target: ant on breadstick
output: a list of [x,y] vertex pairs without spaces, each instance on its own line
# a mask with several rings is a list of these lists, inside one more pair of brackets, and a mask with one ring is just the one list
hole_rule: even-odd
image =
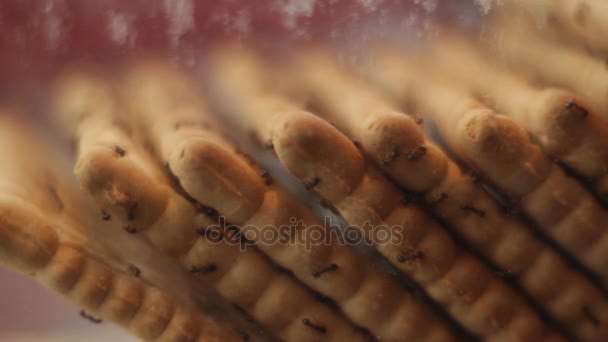
[[[214,94],[227,103],[227,112],[248,130],[254,130],[257,141],[262,144],[270,142],[278,158],[292,173],[306,184],[316,183],[314,190],[335,208],[353,228],[362,230],[363,235],[381,225],[401,230],[403,242],[375,243],[372,238],[367,240],[398,269],[418,282],[464,326],[474,333],[487,339],[504,339],[558,337],[543,325],[542,321],[523,299],[499,279],[478,260],[457,246],[447,233],[422,210],[414,205],[404,207],[401,203],[402,193],[372,167],[366,164],[363,157],[352,143],[329,124],[283,99],[276,97],[263,97],[259,89],[266,89],[263,68],[257,63],[253,54],[245,50],[220,52],[211,62],[209,67]],[[236,79],[248,81],[234,87]]]
[[503,21],[507,19],[496,18],[480,41],[481,45],[491,55],[517,70],[547,86],[559,86],[572,91],[581,96],[591,108],[604,118],[608,118],[608,71],[605,60],[588,54],[579,49],[571,48],[543,38],[533,29],[528,29],[527,24],[515,25]]
[[[518,279],[533,297],[549,312],[578,336],[585,339],[602,340],[608,335],[608,326],[604,319],[595,319],[599,317],[608,317],[606,299],[599,289],[577,272],[515,219],[500,214],[501,210],[483,190],[469,182],[468,189],[464,188],[462,193],[472,198],[485,199],[486,219],[491,220],[490,227],[501,228],[503,237],[497,234],[495,242],[489,240],[487,245],[473,244],[498,265],[513,266],[519,271]],[[437,125],[442,136],[453,150],[468,160],[475,160],[475,155],[467,152],[466,146],[475,151],[484,146],[478,141],[469,141],[465,144],[463,135],[476,123],[475,118],[482,120],[490,117],[501,122],[509,119],[500,119],[487,108],[469,95],[446,85],[426,73],[424,77],[417,70],[423,62],[413,63],[404,52],[384,47],[374,55],[375,64],[368,76],[378,84],[397,101],[414,105],[429,115]],[[496,161],[488,162],[486,158],[482,164],[474,163],[484,176],[495,182],[507,193],[523,195],[535,188],[531,185],[543,183],[548,174],[534,164],[535,159],[527,158],[527,154],[517,154],[508,159],[501,159],[503,154],[510,151],[522,141],[527,141],[527,136],[518,127],[516,135],[511,135],[506,145],[484,145],[494,149],[485,151],[484,156],[497,156]],[[566,178],[558,167],[554,167],[541,152],[535,150],[537,159],[546,160],[544,166],[554,168],[554,174],[562,175],[578,193],[584,193],[578,183]],[[524,197],[523,207],[533,209],[533,204],[541,205],[552,202],[545,199]],[[452,163],[451,176],[446,178],[445,184],[464,177],[456,165]],[[470,241],[475,241],[474,233],[458,230]],[[585,314],[590,305],[594,305],[594,320]],[[576,298],[575,302],[561,303],[560,298]],[[574,312],[580,319],[575,324],[570,318]],[[555,215],[562,209],[546,211]],[[576,306],[581,310],[571,310]],[[470,125],[463,125],[469,120]],[[494,132],[488,128],[487,133]]]
[[[215,265],[209,272],[193,272],[194,276],[202,283],[213,287],[224,297],[245,310],[272,333],[283,339],[297,341],[308,341],[320,338],[319,332],[301,323],[302,319],[312,317],[331,326],[322,337],[328,340],[366,340],[367,336],[357,332],[354,326],[332,308],[317,300],[308,289],[280,271],[254,247],[244,246],[241,240],[227,233],[222,222],[213,222],[213,211],[196,205],[173,189],[169,179],[147,151],[143,149],[144,133],[135,131],[135,126],[125,121],[119,126],[114,122],[120,114],[125,117],[127,107],[122,104],[110,82],[94,71],[76,70],[63,75],[55,86],[53,102],[57,120],[66,135],[76,138],[78,150],[75,172],[82,188],[107,212],[127,227],[133,227],[134,238],[141,235],[163,254],[176,258],[186,270],[203,265]],[[201,228],[208,229],[219,229],[223,238],[220,242],[197,233]],[[125,204],[130,201],[137,202],[136,212],[130,216]]]
[[[168,287],[149,273],[150,277],[133,277],[126,272],[126,260],[133,258],[130,247],[146,247],[136,243],[124,243],[120,241],[120,232],[108,232],[102,236],[94,234],[100,227],[90,220],[95,213],[79,195],[67,172],[60,167],[61,153],[49,147],[53,144],[42,137],[43,133],[16,115],[3,112],[0,122],[0,149],[2,153],[0,211],[0,263],[14,270],[32,277],[45,286],[61,294],[83,308],[80,315],[98,324],[102,319],[118,324],[143,340],[170,341],[241,341],[240,336],[220,312],[213,313],[192,302],[187,285],[183,287],[181,275],[157,264],[164,264],[161,258],[154,256],[142,262],[148,268],[157,266],[157,271],[173,278],[174,282]],[[199,288],[199,299],[210,302],[215,301],[204,288]],[[264,340],[257,332],[248,331],[252,341]]]
[[[484,99],[486,103],[492,104],[498,111],[509,116],[533,135],[548,154],[575,172],[581,177],[594,183],[595,194],[603,200],[607,200],[608,191],[608,124],[606,120],[590,109],[580,97],[566,90],[553,88],[545,89],[534,87],[525,80],[499,66],[495,66],[477,52],[475,45],[456,35],[440,39],[433,47],[433,59],[447,71],[449,70],[460,83],[465,85],[475,94]],[[488,83],[496,86],[488,87]]]
[[[297,237],[313,236],[313,229],[325,229],[310,211],[277,186],[266,185],[255,166],[235,152],[231,144],[215,131],[199,122],[212,121],[196,87],[183,73],[159,63],[139,63],[128,71],[124,82],[123,91],[133,111],[149,129],[150,138],[159,159],[165,160],[187,194],[202,204],[213,207],[231,223],[243,227],[242,234],[253,242],[277,263],[286,268],[307,285],[334,301],[352,321],[368,329],[381,339],[426,338],[440,341],[452,338],[452,332],[427,307],[393,279],[377,270],[350,247],[338,244],[335,240],[326,239],[321,243],[309,243]],[[288,227],[284,241],[269,243],[263,240],[265,226]],[[326,333],[334,327],[323,320],[304,319],[304,324],[316,331]],[[183,129],[174,129],[174,123],[189,120],[195,123]],[[172,98],[180,98],[180,106],[176,107]],[[379,299],[378,293],[390,294]],[[293,221],[301,222],[294,226]],[[140,84],[150,85],[143,88]]]

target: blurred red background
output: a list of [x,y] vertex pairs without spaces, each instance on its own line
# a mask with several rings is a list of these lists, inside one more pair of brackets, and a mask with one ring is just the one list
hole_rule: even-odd
[[2,0],[0,7],[0,99],[7,100],[31,91],[57,68],[76,59],[83,59],[107,63],[126,56],[151,52],[171,55],[187,66],[194,66],[201,50],[215,41],[226,38],[251,40],[263,48],[282,49],[295,41],[326,40],[336,44],[354,40],[365,40],[392,35],[406,36],[419,29],[426,30],[423,34],[433,35],[429,20],[449,16],[464,20],[473,12],[470,1],[410,0],[263,0],[249,1],[227,0],[205,1],[183,0]]

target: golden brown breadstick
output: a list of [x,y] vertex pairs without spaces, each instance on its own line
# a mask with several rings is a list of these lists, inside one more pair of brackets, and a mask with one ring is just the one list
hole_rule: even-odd
[[608,99],[605,95],[608,91],[608,70],[605,66],[606,62],[599,58],[593,57],[578,49],[572,49],[544,39],[530,30],[526,30],[524,25],[520,28],[515,25],[504,23],[497,21],[486,34],[481,41],[487,48],[488,52],[504,61],[509,65],[536,79],[541,80],[546,86],[559,86],[573,91],[580,95],[601,117],[608,118]]
[[[289,170],[307,184],[316,184],[312,188],[328,200],[352,226],[361,231],[390,262],[419,283],[460,322],[474,333],[489,339],[515,339],[540,338],[547,332],[541,321],[522,299],[496,277],[476,259],[458,247],[445,231],[422,210],[414,205],[404,207],[401,203],[402,193],[372,168],[368,168],[354,145],[328,124],[288,103],[256,98],[255,87],[240,92],[230,85],[238,78],[252,81],[255,72],[230,73],[236,68],[253,63],[244,56],[240,58],[221,55],[210,67],[216,74],[212,79],[218,96],[227,98],[233,106],[231,115],[238,116],[239,122],[244,122],[247,130],[253,129],[260,143],[271,142],[278,157]],[[380,242],[375,235],[382,225],[398,239]],[[509,325],[518,321],[527,321],[527,325]],[[231,58],[236,59],[231,63],[227,63]]]
[[608,122],[599,116],[578,96],[568,91],[559,89],[540,89],[532,86],[524,80],[500,67],[492,64],[475,51],[475,46],[465,41],[462,37],[453,36],[440,39],[433,52],[433,60],[438,62],[449,72],[453,73],[459,81],[496,108],[500,112],[506,114],[536,137],[547,153],[554,157],[586,179],[595,182],[595,193],[605,201],[608,194],[606,186],[608,180]]
[[[309,210],[297,202],[283,190],[275,186],[266,188],[258,172],[240,156],[233,152],[228,142],[198,123],[175,130],[176,123],[184,120],[184,107],[198,114],[200,120],[205,120],[206,112],[204,104],[187,102],[188,94],[181,95],[179,107],[165,108],[148,104],[150,98],[167,103],[171,101],[158,98],[176,89],[184,89],[186,84],[196,90],[189,79],[166,65],[156,64],[140,64],[131,69],[126,81],[124,94],[136,113],[140,114],[147,127],[151,127],[151,139],[162,160],[167,160],[169,167],[189,195],[204,205],[216,208],[229,222],[244,227],[242,232],[277,263],[293,271],[296,276],[309,286],[334,300],[349,318],[383,339],[422,338],[432,331],[437,338],[450,335],[445,327],[427,308],[393,280],[382,274],[352,249],[333,240],[310,244],[300,238],[311,238],[314,232],[327,232],[322,223],[317,221]],[[263,238],[266,231],[276,230],[280,227],[287,227],[285,240],[273,242]],[[141,88],[139,84],[156,85],[156,90]],[[386,300],[378,300],[378,293],[390,293]],[[417,317],[415,322],[423,321],[424,327],[416,324],[408,317],[413,315]]]
[[[608,331],[603,318],[598,325],[596,317],[608,315],[606,300],[603,294],[579,273],[575,271],[551,249],[535,237],[518,220],[504,215],[487,193],[466,176],[453,162],[449,162],[447,177],[426,195],[427,198],[444,199],[432,207],[434,211],[452,225],[468,241],[496,264],[515,275],[526,290],[557,319],[583,339],[604,339]],[[463,147],[462,138],[446,132],[455,130],[457,118],[482,116],[491,111],[465,94],[434,81],[428,74],[423,78],[407,60],[406,56],[395,51],[386,51],[374,55],[375,65],[370,71],[369,76],[401,102],[415,102],[427,113],[440,123],[440,128],[449,145],[456,150]],[[527,177],[542,182],[542,175],[532,169],[511,177],[508,170],[503,175],[505,180],[511,180],[512,184],[504,184],[504,189],[525,191],[529,188],[517,185]],[[461,203],[470,203],[470,207],[482,210],[484,215],[464,215],[460,209]],[[559,298],[574,297],[565,293],[577,294],[577,303],[560,304]],[[590,304],[594,305],[594,315],[588,316]],[[571,321],[572,314],[578,315],[577,324]],[[500,170],[500,165],[491,171]],[[494,153],[504,151],[497,148]],[[454,121],[447,123],[448,118]]]
[[[241,339],[237,332],[225,322],[219,321],[221,312],[216,319],[196,304],[188,301],[203,299],[203,295],[209,295],[204,288],[199,288],[199,295],[194,298],[185,293],[176,296],[173,291],[191,291],[187,286],[182,286],[183,278],[178,272],[169,271],[165,273],[175,280],[170,289],[155,281],[153,266],[157,271],[168,271],[155,263],[163,263],[162,257],[152,256],[149,261],[141,259],[133,260],[133,250],[123,247],[142,246],[136,243],[128,244],[113,240],[118,236],[112,232],[98,236],[88,220],[82,221],[70,214],[75,211],[86,212],[82,217],[89,217],[92,213],[86,203],[75,193],[75,189],[67,179],[69,174],[60,168],[61,162],[52,156],[57,154],[46,146],[47,140],[21,120],[6,117],[7,113],[2,113],[0,124],[0,148],[2,152],[0,211],[0,263],[20,272],[31,276],[41,283],[65,296],[96,316],[117,323],[143,339],[163,341],[219,341],[226,340],[237,341]],[[143,274],[128,274],[127,262],[135,262],[144,270]],[[82,311],[81,315],[96,322],[100,320]],[[252,339],[260,337],[252,334]],[[14,146],[20,146],[16,152]]]
[[541,0],[537,1],[515,0],[511,0],[505,3],[514,9],[519,9],[533,16],[536,20],[549,23],[568,33],[578,41],[582,41],[594,49],[598,49],[604,52],[608,51],[608,44],[604,38],[608,33],[608,3],[601,0]]
[[[424,198],[434,212],[447,222],[479,250],[503,269],[520,276],[521,283],[544,307],[549,307],[539,286],[545,283],[539,278],[534,278],[537,283],[529,283],[523,274],[534,274],[534,256],[544,255],[553,263],[560,265],[561,269],[567,270],[568,276],[558,272],[551,275],[555,280],[576,277],[582,285],[574,286],[583,293],[589,288],[593,289],[585,300],[586,302],[604,301],[602,294],[579,274],[575,273],[557,254],[532,235],[522,223],[505,217],[501,214],[498,206],[488,194],[468,176],[464,175],[460,169],[441,151],[420,157],[429,159],[426,165],[442,165],[439,172],[432,168],[425,172],[417,172],[417,178],[428,178],[420,183],[428,186],[414,189],[426,193]],[[432,146],[431,142],[407,140],[399,137],[423,136],[421,128],[411,119],[380,111],[362,111],[363,106],[349,106],[342,105],[344,94],[351,94],[349,90],[358,81],[334,71],[339,68],[328,63],[327,57],[323,61],[318,57],[310,60],[306,54],[298,54],[304,56],[296,69],[302,72],[301,81],[316,100],[314,107],[324,109],[338,127],[349,127],[360,125],[358,130],[344,129],[356,141],[372,141],[376,143],[360,143],[360,147],[378,163],[382,164],[383,152],[380,146],[389,146],[393,149],[413,150],[419,145]],[[376,66],[369,69],[373,72],[384,66],[388,66],[386,79],[394,86],[393,90],[407,89],[417,83],[398,82],[401,77],[407,78],[394,70],[400,70],[395,61],[386,60],[377,55]],[[384,167],[387,173],[402,186],[409,188],[408,174],[415,173],[418,169],[415,160],[390,168]],[[379,96],[367,96],[373,91],[360,86],[354,91],[357,95],[352,97],[357,99],[366,98],[368,102],[379,101]],[[557,318],[562,321],[569,315],[569,308],[564,307],[559,310],[548,310]],[[390,127],[377,132],[366,127],[382,127],[383,124]],[[521,250],[515,250],[522,242],[530,246]],[[387,104],[385,100],[374,107],[381,108]],[[348,171],[355,167],[351,163]],[[373,75],[382,75],[381,71]]]
[[[340,66],[332,61],[328,53],[320,49],[299,50],[295,63],[288,69],[295,71],[288,75],[299,84],[303,93],[308,94],[309,100],[315,108],[320,108],[323,116],[360,145],[362,151],[386,172],[403,181],[403,186],[414,191],[423,191],[436,182],[444,178],[447,164],[435,155],[442,153],[438,147],[425,141],[422,131],[416,128],[409,130],[406,134],[398,129],[403,125],[410,127],[422,123],[419,119],[411,118],[398,111],[380,94],[372,91],[359,80],[342,71]],[[348,94],[349,100],[344,102],[344,94]]]
[[[106,95],[95,96],[97,92],[112,94],[112,88],[102,78],[85,74],[67,75],[56,94],[64,95],[56,98],[56,111],[67,117],[70,113],[68,104],[81,103],[80,110],[88,112],[77,126],[79,153],[76,172],[82,186],[108,214],[118,218],[125,226],[128,234],[144,233],[146,238],[160,251],[176,258],[191,272],[204,283],[214,286],[219,293],[246,311],[276,335],[286,340],[305,341],[323,339],[339,341],[347,339],[364,340],[367,336],[355,330],[355,326],[325,304],[319,301],[303,286],[280,271],[253,247],[245,245],[220,222],[216,220],[216,213],[212,208],[197,207],[173,190],[158,166],[132,139],[129,134],[112,123],[112,118],[117,112],[98,112],[88,109],[85,105]],[[81,98],[71,98],[70,87],[87,88],[91,91]],[[117,99],[109,94],[108,98],[119,108]],[[154,205],[152,212],[147,204]]]

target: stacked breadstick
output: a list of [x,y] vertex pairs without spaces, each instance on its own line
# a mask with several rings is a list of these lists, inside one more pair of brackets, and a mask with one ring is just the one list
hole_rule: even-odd
[[[44,285],[62,294],[82,307],[81,316],[100,323],[98,317],[120,324],[142,339],[166,341],[239,341],[240,337],[234,327],[209,314],[210,306],[217,296],[199,286],[195,295],[182,274],[160,257],[152,255],[145,259],[138,256],[149,250],[142,241],[123,241],[113,230],[100,234],[102,226],[90,218],[99,217],[79,195],[61,162],[61,154],[45,146],[49,141],[41,138],[41,133],[15,114],[3,112],[0,127],[0,150],[3,155],[0,208],[0,262],[10,268],[31,276]],[[160,271],[174,280],[169,282],[153,274]],[[258,333],[248,332],[255,340]],[[137,269],[137,274],[129,270]]]
[[[214,286],[221,295],[264,325],[271,332],[284,340],[313,341],[322,337],[328,340],[364,340],[368,338],[337,311],[316,299],[312,292],[280,270],[255,248],[250,248],[220,220],[215,220],[218,214],[215,208],[206,207],[192,198],[181,194],[184,179],[177,179],[176,184],[171,184],[169,176],[145,149],[145,136],[136,133],[135,127],[146,129],[146,125],[136,126],[131,121],[118,125],[116,120],[127,113],[128,108],[115,93],[110,83],[98,75],[82,72],[65,75],[57,86],[55,96],[55,111],[67,134],[77,139],[78,159],[75,172],[83,189],[90,194],[103,211],[123,224],[124,235],[143,235],[159,252],[175,258],[203,284]],[[193,94],[186,86],[175,81],[170,88],[178,94],[162,93],[160,98],[152,97],[153,107],[169,116],[174,114],[176,120],[197,119],[193,115],[205,115],[188,96]],[[169,128],[185,134],[194,127],[181,120],[178,126],[174,120]],[[150,84],[151,88],[162,86],[162,78]],[[101,107],[92,105],[101,99],[108,102]]]
[[[401,103],[409,102],[432,118],[449,147],[484,176],[510,196],[520,196],[520,204],[527,214],[601,277],[605,271],[603,255],[607,250],[603,245],[604,227],[599,218],[607,214],[591,195],[576,181],[566,177],[563,171],[543,154],[538,146],[532,144],[524,131],[506,117],[497,116],[490,108],[484,105],[455,85],[450,85],[437,78],[417,71],[425,62],[398,54],[394,51],[385,51],[375,56],[373,71],[369,74]],[[570,324],[575,334],[584,339],[603,339],[607,332],[606,328],[598,329],[600,320],[594,315],[590,316],[587,304],[597,303],[596,309],[607,314],[605,295],[581,275],[575,272],[549,248],[544,246],[520,223],[502,216],[494,201],[482,191],[477,191],[478,196],[468,198],[478,200],[482,198],[484,203],[475,204],[475,208],[482,208],[489,218],[498,221],[490,223],[490,227],[505,228],[510,232],[505,235],[505,243],[512,244],[512,258],[524,261],[521,265],[533,269],[537,267],[539,271],[526,274],[526,268],[522,269],[522,283],[534,297],[538,297],[543,306],[564,324]],[[587,242],[594,245],[592,249],[574,247],[586,237],[584,227],[594,238],[588,237]],[[573,300],[577,300],[579,320],[571,322]],[[498,259],[498,252],[491,259],[499,265],[507,265],[509,256],[503,255],[504,261]],[[463,236],[474,239],[473,234],[480,234],[478,229]],[[493,245],[488,251],[501,251],[500,245]],[[566,194],[577,195],[576,199],[568,202]],[[570,206],[572,214],[563,211]],[[488,241],[496,244],[495,238]],[[455,221],[453,227],[460,227]],[[554,291],[554,297],[547,294]]]
[[[85,64],[61,71],[49,87],[49,118],[66,144],[52,144],[28,121],[10,115],[0,118],[0,263],[30,276],[83,307],[82,316],[94,322],[106,320],[120,324],[144,340],[175,341],[239,340],[332,341],[447,341],[477,339],[492,341],[608,341],[608,108],[605,63],[569,39],[583,39],[588,50],[600,52],[607,47],[596,33],[606,29],[605,6],[598,1],[510,1],[478,45],[465,35],[443,34],[421,55],[386,42],[368,47],[364,67],[338,64],[335,51],[323,46],[303,46],[278,60],[253,49],[227,44],[209,50],[199,78],[162,59],[137,59],[112,70]],[[551,39],[504,24],[505,16],[520,11],[548,18]],[[283,182],[293,179],[349,226],[339,229],[329,223]],[[439,139],[426,134],[434,128]]]
[[[504,271],[520,279],[521,285],[558,320],[566,324],[571,314],[568,306],[557,307],[549,301],[561,297],[557,292],[553,298],[547,297],[546,283],[567,279],[574,282],[569,287],[560,282],[558,290],[562,295],[572,290],[588,298],[580,298],[579,308],[598,301],[606,302],[601,292],[580,274],[574,271],[556,252],[539,241],[521,221],[502,215],[500,207],[471,177],[464,174],[459,167],[432,143],[425,140],[418,119],[379,109],[386,108],[389,101],[382,99],[369,88],[365,92],[363,84],[355,91],[357,80],[339,72],[337,66],[331,64],[328,58],[315,57],[299,52],[298,77],[311,95],[311,100],[318,109],[353,139],[359,142],[361,149],[396,182],[408,190],[422,192],[422,198],[431,211],[443,219],[455,231],[476,249]],[[416,73],[407,68],[404,58],[391,61],[388,52],[384,56],[375,56],[375,67],[370,67],[371,74],[386,79],[391,77],[396,87],[391,90],[413,90],[402,94],[413,94],[412,99],[419,101],[428,100],[425,110],[439,100],[430,94],[425,93],[424,88],[431,85],[431,81],[413,77]],[[365,101],[374,105],[344,105],[340,95],[344,93],[357,94],[352,102]],[[452,104],[447,104],[437,115],[446,115]],[[548,273],[541,273],[536,270],[546,269],[549,264],[555,269]],[[581,336],[589,337],[580,324],[572,329],[580,329]],[[428,172],[415,172],[423,168],[423,164]],[[598,309],[606,312],[605,303]],[[579,310],[578,317],[584,317],[585,313]],[[411,185],[414,176],[420,180]],[[461,100],[466,104],[466,96],[451,103]],[[588,329],[594,322],[588,321]],[[535,264],[536,259],[544,262]],[[389,80],[381,84],[390,84]],[[446,125],[446,130],[453,128]]]
[[[380,339],[395,340],[402,338],[449,339],[451,334],[442,323],[421,303],[391,278],[381,274],[352,249],[330,240],[320,244],[306,244],[304,238],[312,235],[311,230],[320,228],[323,224],[313,217],[312,213],[276,186],[266,186],[259,172],[233,151],[229,143],[220,136],[199,123],[175,131],[176,123],[187,121],[186,117],[177,112],[173,115],[164,115],[166,119],[160,119],[166,111],[163,105],[150,106],[146,103],[149,98],[158,98],[188,84],[188,80],[177,72],[158,65],[141,65],[128,74],[125,91],[134,109],[143,119],[145,127],[158,126],[151,138],[160,158],[168,161],[169,168],[179,181],[186,193],[201,204],[215,208],[229,223],[245,228],[240,232],[254,243],[277,263],[293,272],[295,276],[310,287],[335,301],[349,319],[367,329]],[[284,232],[285,240],[269,243],[262,238],[266,235],[265,227],[287,227],[292,222],[301,222]],[[204,109],[198,102],[195,90],[185,88],[180,97],[181,105],[187,107],[190,99],[199,116],[204,119]],[[326,328],[328,333],[333,329],[333,323],[318,319],[317,323]],[[379,293],[391,293],[381,301],[375,296]],[[156,89],[146,89],[139,84],[157,85]]]
[[[442,65],[446,71],[451,70],[456,80],[470,89],[470,91],[494,106],[500,113],[508,115],[536,138],[547,154],[565,165],[582,177],[593,183],[595,193],[604,200],[607,193],[608,177],[608,122],[594,111],[576,94],[564,89],[535,87],[518,75],[508,72],[504,67],[491,63],[475,50],[475,46],[463,38],[454,36],[440,40],[433,55],[436,65]],[[487,87],[492,83],[499,83],[498,87]]]
[[[219,98],[231,104],[229,112],[248,129],[253,129],[259,143],[272,146],[279,160],[310,189],[317,192],[335,208],[354,227],[361,230],[371,244],[403,273],[409,275],[426,289],[429,295],[445,307],[465,328],[487,339],[551,339],[553,332],[544,327],[534,311],[513,291],[479,261],[454,243],[449,236],[433,219],[414,203],[404,206],[402,202],[403,194],[372,167],[366,163],[354,145],[334,128],[286,101],[265,98],[259,89],[264,89],[263,71],[247,53],[242,51],[228,51],[213,57],[210,67],[212,83]],[[327,96],[332,93],[348,93],[354,97],[352,101],[342,102],[345,108],[360,108],[388,114],[390,119],[398,119],[398,113],[377,105],[364,90],[320,88],[328,83],[322,81],[316,84],[319,91]],[[380,242],[373,237],[380,229],[381,225],[392,231],[393,236],[402,233],[400,241]],[[368,120],[354,119],[364,128],[371,127],[379,131],[395,122],[386,120],[384,128],[380,124],[372,125]],[[325,74],[329,71],[316,58],[303,57]],[[293,68],[309,75],[312,69]],[[236,80],[242,81],[235,87]]]
[[[608,118],[608,101],[605,95],[608,91],[608,73],[605,58],[594,56],[579,48],[569,46],[562,41],[557,41],[546,39],[536,30],[532,28],[534,24],[524,21],[515,26],[507,22],[508,18],[499,17],[481,41],[494,56],[512,67],[514,71],[521,71],[532,79],[545,85],[563,87],[575,92],[591,105],[596,112],[604,118]],[[598,32],[594,32],[594,36],[603,36]],[[528,49],[531,45],[535,49]]]

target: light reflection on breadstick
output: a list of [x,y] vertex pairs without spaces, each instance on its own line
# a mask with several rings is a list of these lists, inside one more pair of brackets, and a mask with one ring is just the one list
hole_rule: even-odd
[[[521,145],[530,146],[525,133],[520,129],[515,129],[507,141],[496,136],[496,140],[491,140],[493,130],[488,126],[488,141],[472,141],[465,136],[476,124],[476,120],[494,120],[498,132],[506,119],[500,119],[487,108],[466,93],[445,85],[427,73],[424,77],[417,69],[421,62],[415,68],[403,51],[387,49],[373,56],[375,63],[368,76],[382,86],[396,100],[402,103],[410,102],[416,105],[435,121],[448,145],[461,156],[474,161],[479,160],[475,153],[486,147],[494,147],[483,151],[484,158],[492,156],[493,162],[484,160],[483,164],[474,163],[482,173],[511,195],[524,195],[530,191],[550,195],[546,190],[535,191],[535,184],[543,183],[561,188],[565,183],[544,181],[549,177],[561,177],[575,193],[590,196],[575,182],[565,177],[560,169],[552,164],[540,151],[534,150],[534,155],[519,154],[504,156],[508,152],[516,149]],[[608,316],[605,296],[585,279],[528,232],[516,221],[504,218],[488,196],[480,190],[475,190],[476,198],[485,198],[484,208],[488,217],[493,218],[492,225],[510,232],[501,239],[498,235],[495,243],[504,239],[502,244],[474,245],[497,264],[507,266],[517,264],[522,273],[519,278],[525,288],[555,317],[577,335],[589,339],[603,339],[608,333],[608,326],[604,320],[595,318]],[[552,203],[550,199],[528,196],[523,199],[522,206],[532,215],[537,207]],[[590,254],[587,260],[593,259],[597,262],[588,264],[598,272],[602,272],[600,257]],[[553,216],[563,214],[563,209],[546,210]],[[473,232],[463,234],[470,241],[476,241]],[[576,298],[576,302],[561,303],[561,298]],[[574,313],[580,318],[575,323],[569,319]],[[601,251],[603,243],[599,242],[593,252]],[[458,177],[457,167],[453,167],[452,177]],[[563,243],[570,244],[576,240],[563,239]],[[549,176],[546,168],[553,168],[553,175]],[[535,160],[542,160],[542,165],[535,164]],[[514,126],[510,123],[505,123],[509,128]],[[578,218],[578,212],[571,217]],[[589,305],[594,305],[593,309],[589,310]],[[573,312],[573,306],[579,309]],[[558,196],[559,202],[564,197]],[[589,311],[595,315],[588,315]]]
[[[541,321],[522,299],[500,281],[476,259],[458,247],[442,228],[413,203],[406,207],[401,204],[402,193],[372,168],[368,168],[355,146],[330,125],[284,101],[279,105],[266,99],[261,99],[257,90],[264,87],[256,86],[242,90],[231,86],[236,79],[246,79],[255,84],[255,77],[260,77],[257,82],[263,83],[263,78],[254,69],[250,72],[241,69],[240,74],[233,71],[248,64],[252,68],[259,68],[245,52],[233,52],[236,56],[223,56],[210,66],[217,74],[212,80],[221,96],[231,104],[239,103],[231,108],[231,113],[241,122],[247,122],[246,130],[253,130],[260,143],[271,142],[279,159],[291,172],[307,184],[316,179],[313,189],[332,204],[350,224],[362,230],[372,230],[381,225],[389,227],[404,227],[402,242],[379,243],[374,246],[400,270],[417,281],[460,322],[474,333],[487,339],[514,338],[542,338],[543,334],[552,335],[551,331],[546,331]],[[353,94],[336,89],[326,90],[361,99],[364,94]],[[318,60],[313,60],[314,65],[319,66]],[[359,108],[354,100],[353,108]]]
[[[105,211],[122,222],[127,233],[144,236],[161,252],[174,257],[200,281],[213,287],[233,304],[247,312],[280,338],[297,341],[310,341],[323,337],[329,340],[342,340],[347,337],[363,341],[364,336],[353,332],[354,327],[328,306],[317,300],[309,290],[280,271],[254,248],[243,246],[238,237],[231,235],[223,224],[217,221],[216,211],[210,208],[197,207],[174,190],[156,162],[143,149],[141,143],[133,139],[128,121],[122,127],[115,124],[116,116],[127,114],[126,107],[121,105],[111,85],[99,75],[85,73],[67,74],[57,93],[55,111],[73,122],[80,120],[80,124],[63,126],[69,135],[76,136],[79,152],[76,172],[84,190],[88,192]],[[307,326],[305,320],[315,322],[327,322],[333,326],[322,333]],[[101,98],[111,101],[100,108],[114,108],[110,111],[98,111],[99,106],[91,104]],[[291,310],[284,310],[283,306],[289,306]],[[125,233],[125,239],[131,237]],[[70,127],[76,131],[69,132]]]
[[[307,245],[304,241],[295,239],[296,235],[311,237],[311,230],[322,228],[323,224],[315,219],[311,211],[299,204],[289,194],[275,186],[266,187],[259,173],[240,156],[235,153],[228,142],[198,123],[175,131],[175,123],[182,121],[182,108],[192,106],[200,120],[209,120],[204,105],[185,101],[186,95],[176,96],[182,100],[181,107],[172,106],[164,110],[148,104],[153,91],[136,86],[142,83],[154,84],[159,88],[156,94],[169,94],[172,89],[161,90],[168,86],[173,89],[183,89],[187,85],[196,89],[185,76],[166,66],[158,65],[140,66],[132,68],[125,93],[148,127],[159,125],[159,129],[152,132],[151,137],[163,160],[167,160],[170,167],[188,194],[202,203],[217,208],[222,205],[226,211],[218,210],[229,222],[245,227],[243,234],[254,242],[277,263],[293,271],[296,276],[309,286],[334,300],[349,318],[383,339],[391,339],[421,336],[427,333],[424,328],[417,327],[410,321],[406,321],[404,316],[416,312],[419,320],[426,321],[429,328],[435,330],[436,338],[448,333],[432,314],[393,280],[382,274],[349,247],[338,244],[336,240],[329,240],[324,243]],[[274,227],[293,227],[285,241],[268,244],[262,239],[265,224]],[[377,293],[391,293],[385,300],[378,301]],[[291,222],[292,218],[302,222],[296,226]],[[333,328],[333,324],[326,324],[328,330]],[[395,335],[387,334],[393,328]],[[182,85],[173,87],[169,86],[178,83]],[[172,149],[162,148],[171,145]],[[230,210],[236,208],[245,210]]]

